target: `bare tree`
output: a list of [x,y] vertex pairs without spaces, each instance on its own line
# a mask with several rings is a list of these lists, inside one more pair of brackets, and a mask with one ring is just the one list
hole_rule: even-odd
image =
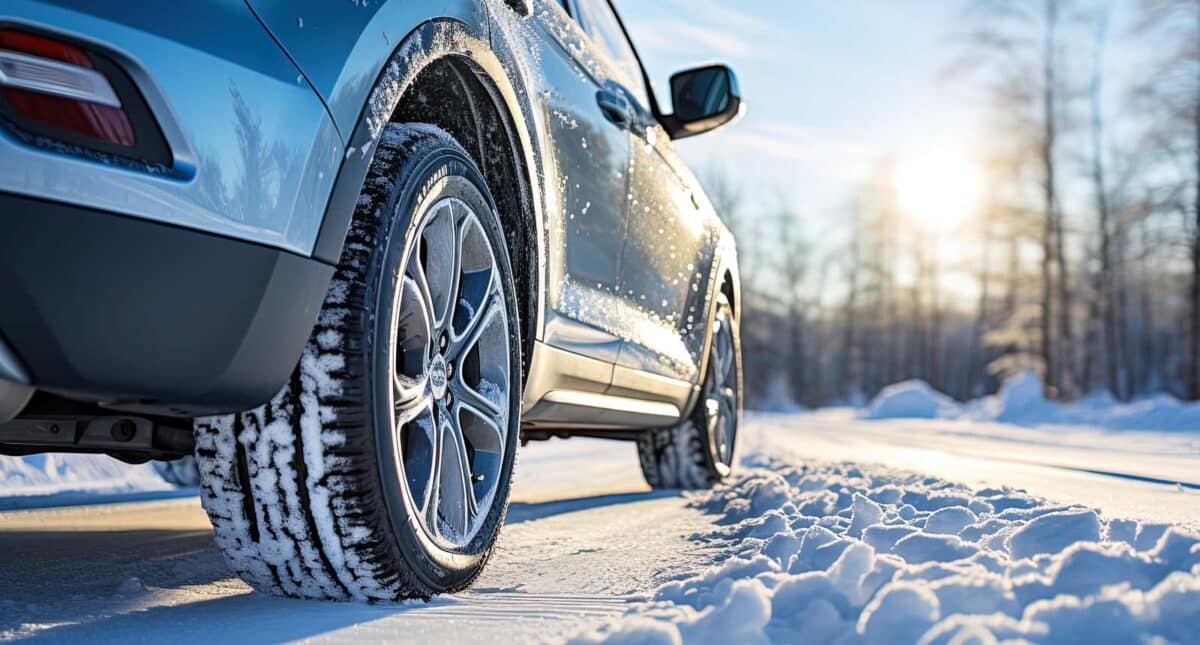
[[[1090,118],[1091,171],[1090,176],[1096,211],[1096,233],[1098,244],[1099,265],[1093,299],[1091,303],[1095,317],[1099,319],[1101,345],[1093,342],[1087,343],[1090,348],[1102,347],[1104,358],[1104,377],[1106,386],[1112,395],[1124,401],[1128,395],[1121,376],[1125,371],[1124,349],[1119,342],[1116,273],[1114,267],[1115,261],[1114,234],[1105,156],[1105,123],[1103,109],[1104,55],[1108,32],[1108,7],[1100,7],[1095,16],[1095,34],[1092,73],[1088,91]],[[1089,386],[1091,379],[1085,376],[1083,386]]]
[[1162,54],[1148,79],[1138,90],[1145,105],[1157,111],[1148,140],[1156,144],[1171,161],[1179,177],[1178,186],[1171,192],[1173,209],[1181,216],[1187,253],[1190,267],[1186,290],[1187,311],[1186,316],[1187,337],[1186,358],[1183,362],[1183,395],[1190,400],[1200,400],[1200,0],[1141,0],[1142,30],[1153,38]]
[[1047,394],[1054,397],[1069,397],[1075,394],[1075,360],[1072,298],[1058,180],[1060,136],[1063,128],[1061,104],[1067,73],[1061,57],[1062,41],[1061,19],[1069,0],[1039,0],[1036,4],[1027,0],[974,0],[969,6],[967,15],[970,27],[963,44],[963,53],[954,71],[980,73],[987,79],[991,99],[998,109],[1010,112],[1021,126],[1033,154],[1031,160],[1039,169],[1041,228],[1039,243],[1041,247],[1039,345]]

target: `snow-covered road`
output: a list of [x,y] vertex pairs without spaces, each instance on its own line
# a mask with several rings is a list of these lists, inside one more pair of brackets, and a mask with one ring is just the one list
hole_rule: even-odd
[[1084,504],[1104,511],[1107,515],[1147,521],[1173,523],[1200,531],[1200,432],[1169,433],[1101,430],[1073,427],[1025,428],[1004,424],[949,420],[859,420],[850,409],[835,409],[800,415],[752,415],[742,452],[771,454],[782,449],[817,460],[876,463],[975,486],[1013,486],[1055,502]]
[[[729,543],[696,537],[712,533],[718,519],[676,493],[650,493],[642,482],[632,445],[578,439],[525,446],[521,452],[514,503],[491,565],[473,590],[428,604],[374,605],[317,603],[274,599],[253,594],[229,573],[217,551],[196,497],[0,513],[0,637],[34,636],[53,640],[164,641],[191,639],[246,641],[294,639],[341,640],[360,639],[434,642],[562,640],[613,620],[630,609],[630,600],[653,592],[663,584],[728,556]],[[1084,430],[1050,431],[952,421],[861,421],[845,410],[804,415],[748,417],[741,454],[752,457],[786,453],[819,463],[853,461],[869,473],[874,463],[980,487],[1015,486],[1055,502],[1076,503],[1102,509],[1103,515],[1200,527],[1200,443],[1194,434],[1152,436]]]
[[298,639],[441,642],[561,640],[625,611],[628,597],[653,588],[675,575],[704,566],[711,556],[689,536],[710,526],[710,520],[675,492],[651,493],[642,481],[633,444],[573,440],[526,446],[521,454],[514,497],[497,550],[484,575],[471,591],[431,603],[372,606],[285,600],[256,595],[231,574],[218,552],[197,497],[0,512],[0,638],[29,637],[56,640],[185,642],[200,638],[225,642],[294,640]]

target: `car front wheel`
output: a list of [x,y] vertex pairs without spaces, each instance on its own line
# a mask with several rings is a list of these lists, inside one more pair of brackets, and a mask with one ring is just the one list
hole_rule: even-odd
[[198,420],[196,453],[202,479],[202,499],[229,564],[256,589],[275,594],[312,598],[391,599],[428,596],[464,588],[480,573],[493,547],[507,507],[518,435],[521,364],[517,311],[510,265],[494,201],[470,157],[448,134],[431,126],[391,124],[383,131],[338,267],[316,327],[292,379],[270,403],[247,412]]
[[700,396],[691,415],[676,426],[645,431],[638,439],[639,460],[646,481],[653,488],[671,488],[698,489],[709,488],[730,475],[733,466],[741,408],[742,388],[740,337],[738,323],[730,303],[724,294],[719,294],[714,320],[708,359]]

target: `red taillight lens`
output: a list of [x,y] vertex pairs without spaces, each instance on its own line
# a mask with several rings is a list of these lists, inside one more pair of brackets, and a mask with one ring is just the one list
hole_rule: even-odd
[[124,112],[120,109],[13,88],[5,88],[2,93],[13,107],[30,118],[51,126],[93,137],[121,146],[132,147],[136,144],[133,128]]
[[[56,128],[95,138],[119,146],[132,148],[137,144],[134,130],[123,108],[64,96],[52,89],[12,86],[23,81],[15,75],[9,85],[1,88],[4,97],[13,109],[32,120]],[[75,46],[48,38],[10,30],[0,30],[0,49],[60,63],[88,70],[94,70],[95,66],[87,53]]]
[[4,49],[21,52],[40,57],[56,60],[89,69],[94,69],[94,65],[86,53],[72,45],[27,33],[8,30],[0,30],[0,49]]

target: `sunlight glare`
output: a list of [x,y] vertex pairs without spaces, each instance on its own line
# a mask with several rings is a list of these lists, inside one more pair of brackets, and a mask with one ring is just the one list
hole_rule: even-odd
[[899,208],[920,230],[927,232],[949,232],[976,215],[981,206],[983,182],[978,165],[961,152],[950,148],[935,148],[902,157],[896,170],[894,179]]

